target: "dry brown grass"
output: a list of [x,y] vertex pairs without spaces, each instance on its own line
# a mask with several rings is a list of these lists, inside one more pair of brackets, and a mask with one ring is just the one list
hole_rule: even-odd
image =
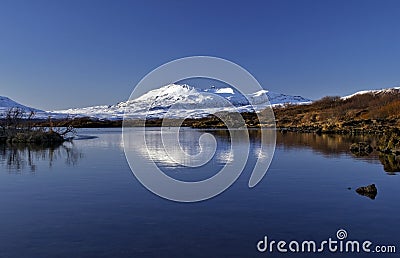
[[393,91],[376,94],[367,94],[357,95],[347,99],[342,99],[338,97],[325,97],[311,104],[305,105],[289,105],[278,107],[274,109],[278,127],[317,127],[329,130],[333,128],[337,129],[349,127],[356,127],[362,129],[371,128],[371,126],[380,126],[384,125],[399,126],[400,110],[400,90],[391,90]]

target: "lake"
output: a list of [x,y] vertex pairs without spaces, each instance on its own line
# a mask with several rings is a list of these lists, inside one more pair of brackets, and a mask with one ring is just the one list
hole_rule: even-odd
[[[78,134],[94,137],[82,137],[57,147],[43,148],[32,146],[0,146],[0,257],[282,257],[286,254],[276,251],[260,253],[256,245],[267,236],[269,240],[299,241],[310,240],[320,242],[329,238],[337,239],[336,234],[339,229],[347,230],[347,240],[370,241],[375,245],[395,245],[400,253],[400,221],[397,217],[400,211],[400,176],[400,160],[390,156],[380,156],[375,152],[366,157],[355,157],[348,151],[351,143],[361,141],[375,141],[370,136],[359,137],[287,133],[278,132],[275,154],[267,174],[256,187],[249,189],[248,184],[251,169],[247,166],[236,182],[220,195],[205,201],[190,203],[182,203],[166,200],[147,190],[135,177],[131,171],[124,153],[121,129],[79,129]],[[152,129],[153,138],[149,139],[149,153],[140,146],[125,146],[141,152],[145,161],[150,155],[168,176],[181,180],[190,181],[204,180],[214,175],[220,167],[232,162],[229,152],[229,135],[221,130],[206,130],[217,139],[217,155],[203,167],[190,169],[174,164],[159,151],[159,129]],[[186,151],[195,153],[198,147],[194,142],[203,131],[185,128],[183,143]],[[367,254],[325,252],[319,254],[291,253],[290,257],[363,257]],[[354,189],[373,183],[377,186],[378,193],[375,199],[357,194]],[[250,133],[250,150],[258,148],[259,132],[253,129]],[[256,159],[251,151],[249,160]]]

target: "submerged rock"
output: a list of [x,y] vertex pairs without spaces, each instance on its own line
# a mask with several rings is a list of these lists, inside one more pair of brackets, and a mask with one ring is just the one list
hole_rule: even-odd
[[377,189],[375,185],[376,184],[371,184],[371,185],[360,187],[356,189],[356,192],[361,195],[369,197],[371,199],[375,199],[377,194]]
[[350,146],[350,150],[354,155],[361,156],[366,156],[370,154],[373,150],[372,146],[369,144],[365,142],[357,142],[359,143],[354,143]]

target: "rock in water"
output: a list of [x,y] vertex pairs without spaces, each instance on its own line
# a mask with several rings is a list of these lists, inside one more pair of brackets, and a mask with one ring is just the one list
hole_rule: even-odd
[[369,197],[371,199],[375,199],[375,198],[377,194],[377,189],[375,185],[376,184],[371,184],[371,185],[360,187],[356,189],[356,192],[361,195]]
[[357,143],[353,143],[350,147],[350,151],[354,154],[358,156],[368,156],[373,150],[372,146],[365,142],[361,142]]

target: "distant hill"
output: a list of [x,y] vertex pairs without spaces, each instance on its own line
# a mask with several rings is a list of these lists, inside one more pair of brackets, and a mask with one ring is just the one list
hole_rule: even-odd
[[346,96],[340,97],[344,100],[348,99],[355,96],[368,94],[371,95],[377,95],[388,94],[393,93],[391,94],[396,94],[399,92],[400,88],[400,87],[392,87],[394,88],[390,88],[375,90],[365,90],[359,91],[353,94]]
[[35,112],[44,112],[44,111],[34,108],[26,106],[16,102],[13,100],[7,97],[0,96],[0,113],[2,113],[6,112],[11,108],[19,108],[25,111],[26,112],[34,111]]
[[308,105],[288,105],[284,107],[276,107],[274,110],[278,127],[295,128],[306,130],[310,130],[317,129],[325,131],[345,131],[350,129],[369,130],[379,132],[379,130],[383,130],[388,127],[400,127],[400,88],[390,88],[381,90],[361,91],[351,95],[343,97],[336,96],[330,97],[325,97]]

